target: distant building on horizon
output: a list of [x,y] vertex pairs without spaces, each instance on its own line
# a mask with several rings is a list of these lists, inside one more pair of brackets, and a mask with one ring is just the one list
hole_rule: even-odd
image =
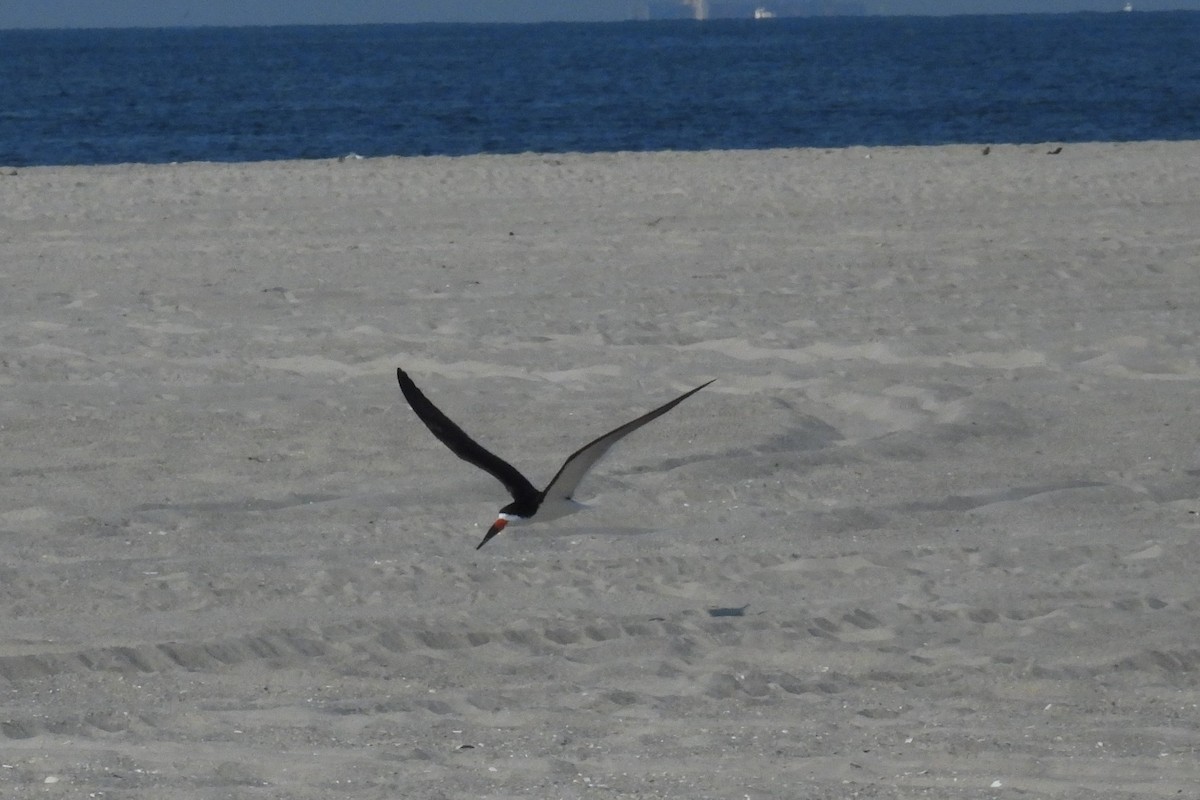
[[838,16],[844,15],[859,16],[868,14],[867,3],[850,0],[647,0],[637,5],[635,16],[642,19],[713,19],[724,18],[765,19],[773,17]]

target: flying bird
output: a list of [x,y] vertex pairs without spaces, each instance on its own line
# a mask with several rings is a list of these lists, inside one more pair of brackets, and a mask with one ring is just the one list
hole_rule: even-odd
[[588,471],[622,438],[669,411],[686,399],[712,383],[708,381],[665,404],[595,439],[569,456],[544,490],[539,490],[517,469],[479,444],[439,410],[421,391],[404,371],[398,367],[397,376],[402,393],[412,409],[431,432],[457,456],[490,474],[502,483],[514,500],[501,508],[495,520],[476,549],[480,549],[507,526],[553,520],[587,507],[573,499],[573,494]]

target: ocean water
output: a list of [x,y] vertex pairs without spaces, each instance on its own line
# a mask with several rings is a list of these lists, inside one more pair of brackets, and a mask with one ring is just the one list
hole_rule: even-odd
[[860,17],[520,25],[440,25],[37,31],[0,31],[0,166],[131,162],[228,161],[394,155],[935,144],[1200,139],[1200,12],[1132,13],[925,18]]

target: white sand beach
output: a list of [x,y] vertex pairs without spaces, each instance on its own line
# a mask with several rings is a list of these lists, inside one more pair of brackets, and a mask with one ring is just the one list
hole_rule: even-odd
[[[0,170],[0,796],[7,798],[606,798],[1030,798],[1108,800],[1194,797],[1200,767],[1200,142],[1049,145],[630,154],[499,156]],[[417,419],[399,394],[394,369],[402,366],[447,414],[541,485],[580,444],[710,378],[717,382],[622,442],[578,493],[594,509],[547,525],[513,529],[473,549],[507,497],[501,484],[453,456]]]

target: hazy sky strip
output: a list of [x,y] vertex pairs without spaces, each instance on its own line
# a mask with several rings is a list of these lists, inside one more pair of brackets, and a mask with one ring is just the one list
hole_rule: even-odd
[[[335,4],[324,0],[0,0],[0,28],[169,27],[207,25],[352,24],[371,23],[455,22],[614,21],[631,18],[637,0],[362,0],[341,0]],[[875,13],[900,14],[1024,13],[1120,10],[1125,0],[862,0]],[[1200,10],[1200,0],[1134,0],[1135,10]]]

